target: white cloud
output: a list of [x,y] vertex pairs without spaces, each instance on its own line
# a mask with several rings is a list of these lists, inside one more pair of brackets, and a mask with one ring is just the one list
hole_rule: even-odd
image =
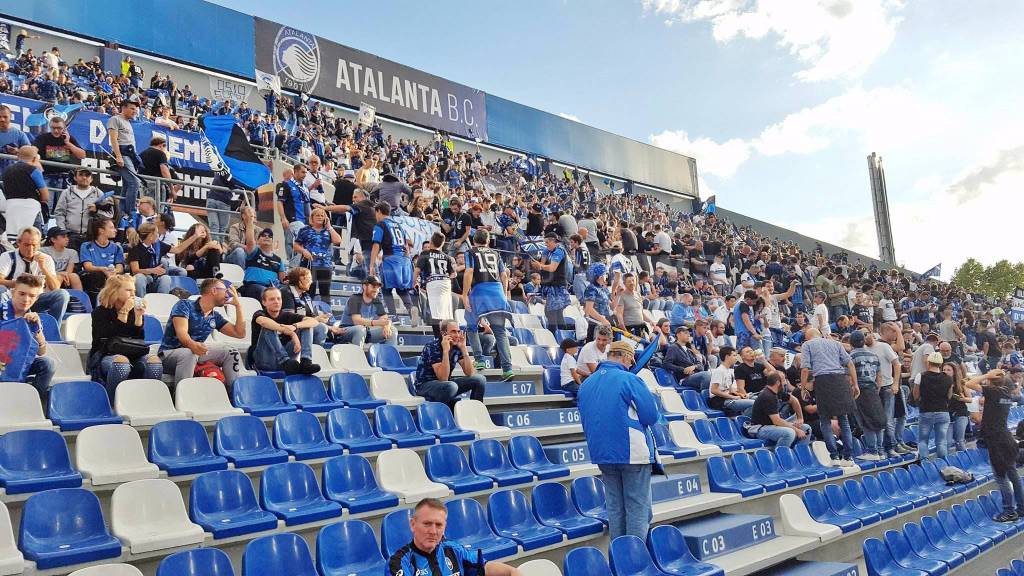
[[785,49],[807,67],[794,75],[799,81],[808,82],[859,77],[890,47],[901,19],[898,15],[903,6],[903,0],[641,0],[644,11],[666,17],[668,21],[711,23],[713,37],[723,44],[742,37],[758,40],[771,36],[778,46]]
[[649,136],[649,141],[656,146],[693,157],[697,160],[700,174],[710,174],[723,178],[731,178],[737,170],[750,156],[750,146],[741,139],[733,139],[720,143],[708,138],[698,138],[692,141],[686,132],[681,130],[675,131],[666,130],[658,134]]
[[577,116],[563,112],[559,112],[557,115],[563,118],[573,121],[577,122],[581,122],[581,120]]

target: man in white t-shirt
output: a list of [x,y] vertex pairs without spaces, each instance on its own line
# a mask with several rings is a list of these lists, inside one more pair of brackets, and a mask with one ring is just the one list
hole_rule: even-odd
[[710,265],[709,272],[710,280],[714,287],[717,293],[722,294],[726,292],[728,284],[727,271],[721,254],[714,255],[714,262]]
[[578,363],[576,357],[580,347],[578,342],[572,339],[568,338],[561,342],[560,347],[563,352],[563,356],[560,365],[560,386],[563,391],[570,392],[574,395],[578,393],[579,387],[582,382],[582,378],[577,369]]
[[740,356],[734,348],[729,346],[722,346],[719,351],[720,364],[711,373],[708,404],[710,408],[726,411],[727,415],[733,416],[747,412],[753,405],[755,400],[750,398],[747,393],[740,391],[736,382],[733,367],[739,360]]
[[612,332],[610,326],[604,325],[599,325],[595,330],[595,339],[591,342],[587,343],[580,351],[577,360],[577,371],[582,379],[584,379],[595,371],[598,364],[607,359],[607,351],[612,338]]
[[825,303],[827,296],[824,292],[817,292],[814,299],[815,305],[811,325],[820,332],[822,336],[827,338],[830,334],[829,310]]
[[898,316],[895,307],[895,301],[891,298],[891,294],[887,289],[882,299],[879,300],[878,306],[881,311],[883,322],[892,322],[898,320]]

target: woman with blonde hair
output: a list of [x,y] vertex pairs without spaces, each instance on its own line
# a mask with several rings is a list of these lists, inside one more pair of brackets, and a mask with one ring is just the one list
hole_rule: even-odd
[[952,434],[952,442],[957,453],[966,449],[965,436],[966,429],[969,419],[969,412],[967,406],[972,401],[972,397],[965,386],[963,371],[959,365],[953,362],[947,362],[942,365],[942,371],[953,379],[953,386],[952,395],[949,400],[950,429]]
[[293,245],[294,252],[302,257],[300,267],[309,268],[313,276],[313,285],[310,290],[310,295],[314,297],[319,294],[321,301],[330,303],[330,285],[334,269],[333,246],[341,244],[342,238],[331,225],[326,210],[318,207],[311,211],[308,225],[301,229],[296,236]]
[[92,346],[88,358],[88,367],[93,380],[104,383],[110,397],[113,398],[117,385],[129,378],[161,379],[162,374],[162,362],[157,356],[150,354],[147,348],[123,339],[131,339],[141,341],[144,337],[145,300],[136,299],[136,282],[130,275],[117,274],[108,277],[98,296],[98,305],[92,310]]

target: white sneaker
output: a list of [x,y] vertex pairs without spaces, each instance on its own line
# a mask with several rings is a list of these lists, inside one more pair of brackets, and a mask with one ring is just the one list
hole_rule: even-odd
[[881,457],[875,454],[863,454],[855,458],[867,461],[878,461],[882,459]]
[[831,465],[835,467],[840,467],[844,466],[844,460],[838,459],[832,459],[831,461]]

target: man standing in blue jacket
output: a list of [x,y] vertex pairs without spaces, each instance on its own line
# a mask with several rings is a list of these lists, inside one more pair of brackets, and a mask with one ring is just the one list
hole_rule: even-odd
[[651,518],[650,476],[656,453],[654,443],[648,428],[659,420],[659,412],[655,398],[639,377],[628,370],[634,364],[635,347],[626,340],[610,344],[606,361],[601,362],[593,374],[581,385],[578,395],[578,403],[591,461],[599,466],[605,486],[611,540],[626,533],[646,540]]

